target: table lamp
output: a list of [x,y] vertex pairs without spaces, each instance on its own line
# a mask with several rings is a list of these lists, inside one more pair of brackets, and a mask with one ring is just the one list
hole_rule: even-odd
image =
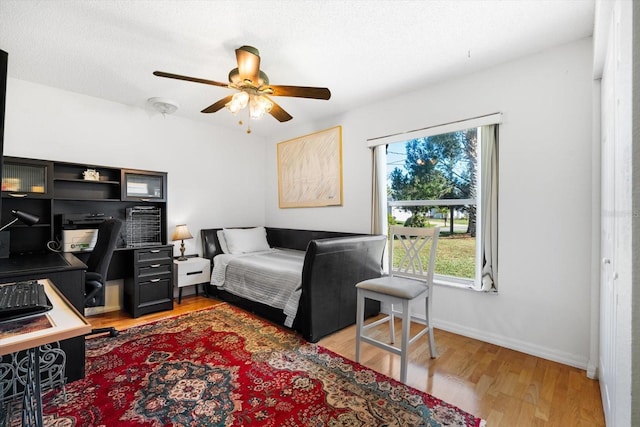
[[188,258],[184,256],[185,248],[184,244],[184,240],[193,238],[188,229],[186,224],[177,225],[172,236],[172,241],[181,240],[180,250],[181,254],[177,259],[179,261],[184,261]]
[[25,225],[31,226],[39,222],[39,217],[35,215],[20,211],[16,210],[12,210],[11,213],[14,218],[13,220],[0,228],[0,258],[8,258],[9,256],[10,239],[9,232],[3,233],[2,232],[17,221],[22,221]]

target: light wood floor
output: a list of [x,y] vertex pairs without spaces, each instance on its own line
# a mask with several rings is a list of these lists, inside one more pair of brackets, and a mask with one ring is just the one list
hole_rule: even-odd
[[[427,337],[422,338],[412,345],[411,350],[407,384],[432,395],[486,420],[488,427],[556,426],[560,427],[605,426],[598,382],[586,377],[585,371],[497,346],[436,329],[435,338],[439,358],[430,360]],[[174,310],[140,317],[134,320],[122,311],[87,317],[94,327],[111,326],[122,329],[218,304],[217,300],[194,296],[187,296],[182,299],[182,304],[174,304]],[[363,344],[361,364],[399,380],[399,357],[367,344]],[[355,359],[355,325],[322,339],[319,344],[351,360]]]

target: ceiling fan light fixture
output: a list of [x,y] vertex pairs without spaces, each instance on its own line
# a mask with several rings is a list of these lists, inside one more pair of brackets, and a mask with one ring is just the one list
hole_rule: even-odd
[[265,97],[257,95],[252,95],[249,103],[250,113],[251,119],[259,119],[271,110],[273,106],[273,103]]
[[243,91],[241,91],[235,94],[234,94],[231,100],[225,106],[232,114],[236,115],[238,111],[244,109],[247,105],[249,101],[249,94]]

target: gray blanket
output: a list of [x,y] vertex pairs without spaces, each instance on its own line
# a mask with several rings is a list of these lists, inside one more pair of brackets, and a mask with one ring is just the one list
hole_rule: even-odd
[[211,284],[235,295],[271,306],[282,310],[286,316],[285,326],[291,327],[297,311],[301,292],[301,278],[305,252],[301,251],[282,249],[272,249],[267,251],[236,255],[226,254],[217,255],[214,259],[214,266],[211,278]]

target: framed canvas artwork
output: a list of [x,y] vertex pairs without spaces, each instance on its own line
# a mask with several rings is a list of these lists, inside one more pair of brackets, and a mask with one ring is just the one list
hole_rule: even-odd
[[279,208],[289,208],[335,206],[342,206],[342,130],[340,125],[332,128],[279,143],[277,147]]

